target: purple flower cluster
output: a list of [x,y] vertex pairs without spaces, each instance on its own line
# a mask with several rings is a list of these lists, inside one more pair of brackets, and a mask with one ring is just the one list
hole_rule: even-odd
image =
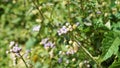
[[54,43],[53,43],[50,41],[49,41],[43,45],[45,46],[43,47],[49,47],[53,48],[54,47]]
[[10,53],[12,53],[16,55],[16,56],[20,56],[20,51],[23,49],[17,46],[19,45],[13,41],[11,41],[9,46],[10,48],[10,50],[5,52]]
[[44,44],[47,43],[48,39],[49,41],[49,38],[45,38],[41,40],[40,44]]
[[58,33],[58,35],[66,34],[68,31],[68,30],[66,26],[64,26],[57,31]]
[[79,47],[76,42],[73,42],[72,46],[73,44],[73,46],[69,48],[67,52],[66,53],[67,55],[76,53],[78,51]]
[[61,28],[57,31],[58,35],[66,34],[68,31],[72,31],[74,29],[78,26],[79,26],[79,22],[76,22],[78,23],[72,25],[69,23],[65,23],[67,24],[61,27],[63,28]]
[[90,64],[88,60],[84,60],[83,63],[86,68],[90,68]]
[[58,61],[58,63],[61,63],[62,62],[62,58],[59,58]]
[[53,42],[48,39],[50,38],[46,38],[41,40],[40,44],[44,45],[44,48],[53,48],[55,46],[55,42],[54,44]]
[[66,53],[67,55],[74,54],[76,52],[72,49],[69,49]]
[[10,51],[14,53],[20,53],[21,49],[22,50],[19,46],[18,48],[18,44],[17,44],[14,46],[13,47]]
[[[18,47],[18,43],[14,42],[16,41],[11,41],[9,45],[10,49],[9,51],[6,51],[7,54],[10,53],[11,58],[13,61],[13,63],[14,67],[17,63],[17,59],[19,59],[17,57],[21,58],[24,63],[26,67],[27,68],[28,68],[28,66],[25,61],[23,57],[20,53],[22,49],[23,48]],[[27,51],[28,54],[30,51]]]

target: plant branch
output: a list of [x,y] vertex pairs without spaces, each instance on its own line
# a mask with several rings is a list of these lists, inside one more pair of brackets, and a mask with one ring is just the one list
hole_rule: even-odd
[[71,18],[70,7],[70,0],[68,0],[67,4],[68,12],[69,20],[71,23]]
[[78,40],[75,39],[76,43],[80,46],[89,57],[100,67],[98,68],[101,68],[100,64],[96,61],[90,52],[83,46],[81,44]]
[[19,54],[20,56],[20,57],[24,63],[26,67],[27,68],[29,68],[22,56],[23,55]]
[[32,0],[33,3],[39,12],[43,22],[44,18],[45,20],[45,18],[42,12],[39,8],[35,2],[35,1]]

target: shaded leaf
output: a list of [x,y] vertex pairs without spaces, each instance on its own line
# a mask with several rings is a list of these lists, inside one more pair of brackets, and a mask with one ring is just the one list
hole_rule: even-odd
[[[102,55],[102,60],[101,61],[104,61],[113,55],[113,54],[116,54],[118,51],[119,47],[118,47],[120,45],[120,42],[119,43],[120,39],[117,37],[113,40],[106,39],[104,40],[103,45],[104,48],[106,48],[104,51],[105,51],[104,54]],[[109,43],[106,45],[106,43]],[[107,46],[105,47],[105,46]],[[110,42],[109,41],[110,41]],[[112,42],[112,43],[111,43]],[[107,48],[106,47],[107,47]]]
[[108,67],[110,68],[119,68],[120,66],[120,61],[116,62],[115,62],[110,66]]

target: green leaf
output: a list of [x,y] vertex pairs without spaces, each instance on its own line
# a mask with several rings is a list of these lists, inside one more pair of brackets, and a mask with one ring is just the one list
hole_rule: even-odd
[[104,25],[109,29],[111,29],[111,25],[110,20]]
[[112,27],[113,29],[113,31],[120,32],[120,22],[116,22],[118,23],[113,23]]
[[36,41],[36,39],[34,38],[30,38],[26,43],[26,45],[27,49],[28,49],[32,48]]
[[40,62],[36,62],[35,67],[36,68],[40,68],[42,66]]
[[21,20],[21,18],[17,18],[13,20],[12,19],[12,23],[19,23]]
[[110,68],[119,68],[120,66],[120,61],[116,62],[115,62],[110,66],[108,67]]
[[[119,48],[118,46],[120,45],[120,41],[119,37],[116,37],[113,41],[111,45],[109,41],[110,41],[112,40],[108,40],[104,42],[104,44],[109,43],[109,44],[110,45],[105,45],[103,46],[107,49],[104,50],[105,52],[103,56],[102,55],[102,60],[100,61],[104,61],[112,56],[112,55],[117,53]],[[108,47],[106,48],[105,46],[106,46]]]

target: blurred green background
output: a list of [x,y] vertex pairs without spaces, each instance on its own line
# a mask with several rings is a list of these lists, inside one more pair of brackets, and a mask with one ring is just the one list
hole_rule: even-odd
[[[21,48],[22,46],[22,50],[21,54],[25,54],[24,53],[27,49],[31,49],[32,50],[30,56],[29,54],[29,59],[24,60],[28,61],[31,68],[88,68],[81,63],[85,60],[89,60],[91,62],[89,63],[92,68],[97,68],[96,64],[90,57],[86,55],[83,50],[79,49],[78,52],[73,55],[64,55],[64,54],[67,50],[69,50],[69,47],[73,47],[72,44],[68,44],[70,40],[74,41],[74,37],[77,37],[82,44],[93,56],[97,57],[97,58],[103,54],[102,45],[102,41],[106,43],[108,42],[102,40],[108,36],[111,37],[113,36],[108,34],[115,34],[115,38],[120,36],[120,1],[118,0],[0,0],[0,68],[13,68],[13,62],[12,61],[9,54],[6,54],[6,50],[9,50],[9,45],[11,41],[14,41],[18,43]],[[80,25],[74,30],[66,34],[59,36],[57,32],[60,28],[66,24],[68,22],[72,25],[76,24],[78,21]],[[50,38],[51,41],[55,43],[56,48],[45,50],[43,45],[39,44],[42,39],[44,39],[45,38]],[[16,68],[21,68],[21,67],[25,68],[24,64],[19,58],[17,66],[14,66]],[[33,27],[40,25],[40,30],[38,31],[33,31]],[[111,64],[112,63],[108,63],[108,65],[103,65],[103,68],[108,68]],[[54,54],[53,58],[50,58],[50,52],[52,52],[52,50]],[[59,58],[62,58],[63,62],[62,63],[58,63]],[[61,50],[63,54],[58,55]],[[71,60],[75,58],[75,62]],[[65,47],[67,47],[68,45],[68,49]],[[69,63],[67,63],[68,61],[69,59]],[[110,61],[106,61],[106,63],[108,62]]]

